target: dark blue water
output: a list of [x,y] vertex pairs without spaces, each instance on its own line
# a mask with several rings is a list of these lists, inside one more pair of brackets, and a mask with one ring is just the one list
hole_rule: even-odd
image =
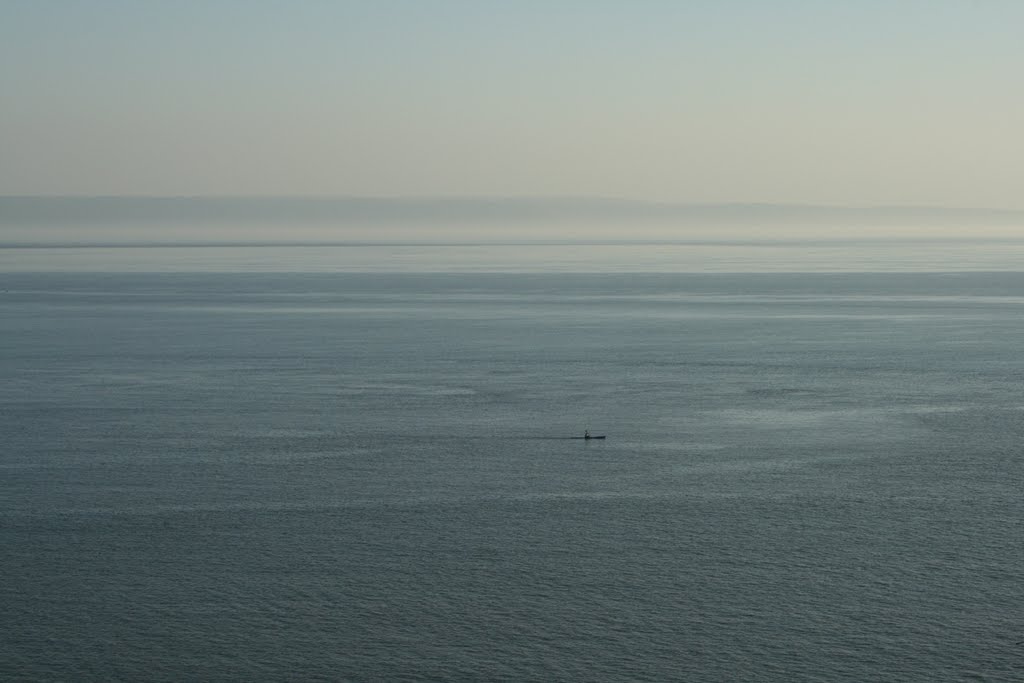
[[[184,263],[176,250],[148,250],[145,270],[130,265],[122,252],[5,250],[0,265],[0,678],[15,680],[609,680],[1018,681],[1024,677],[1024,572],[1022,568],[1024,401],[1024,273],[967,271],[945,261],[915,272],[857,272],[843,259],[816,263],[849,272],[797,273],[798,261],[737,251],[718,265],[746,259],[750,272],[670,272],[636,268],[635,253],[590,273],[539,250],[534,261],[489,247],[500,272],[469,272],[478,254],[413,251],[397,265],[387,252],[344,253],[331,273],[329,251],[303,271],[301,253],[206,251]],[[601,443],[566,439],[586,429],[609,436]],[[665,264],[663,251],[643,262]]]

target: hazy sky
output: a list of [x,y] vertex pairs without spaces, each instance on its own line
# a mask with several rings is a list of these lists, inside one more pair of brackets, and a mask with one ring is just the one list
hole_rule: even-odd
[[363,2],[230,0],[0,0],[0,194],[313,195],[591,195],[686,202],[788,202],[853,205],[903,204],[1024,208],[1024,39],[1024,3],[1017,0],[698,1],[367,0]]

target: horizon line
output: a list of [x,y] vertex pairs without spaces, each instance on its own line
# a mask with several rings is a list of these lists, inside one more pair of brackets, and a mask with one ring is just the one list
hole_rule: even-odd
[[83,194],[0,194],[0,200],[142,200],[167,201],[274,201],[407,203],[416,202],[441,204],[449,203],[496,202],[515,204],[584,202],[603,203],[640,207],[686,209],[705,208],[775,208],[847,211],[932,211],[1024,213],[1024,207],[1013,207],[886,203],[858,204],[830,204],[793,201],[688,201],[636,198],[598,195],[459,195],[455,194],[429,195],[266,194]]

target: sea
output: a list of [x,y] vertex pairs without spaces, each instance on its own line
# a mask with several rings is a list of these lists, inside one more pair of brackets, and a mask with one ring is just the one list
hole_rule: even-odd
[[0,679],[7,681],[1022,681],[1024,671],[1024,240],[858,240],[639,242],[9,245],[0,249]]

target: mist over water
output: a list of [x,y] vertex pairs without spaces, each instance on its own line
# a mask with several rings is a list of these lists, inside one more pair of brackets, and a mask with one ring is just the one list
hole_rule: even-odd
[[[1024,374],[1018,356],[1024,321],[1020,242],[793,242],[785,243],[131,247],[0,248],[0,592],[0,677],[12,679],[243,680],[783,680],[1017,681],[1024,673],[1020,543]],[[586,429],[608,436],[604,442],[569,440]]]
[[690,204],[594,198],[480,197],[335,198],[329,197],[34,197],[0,196],[0,245],[160,244],[217,243],[327,243],[350,242],[417,243],[444,242],[494,243],[524,241],[736,241],[904,239],[1017,239],[1024,224],[1023,210],[895,206],[822,206],[791,204]]
[[842,240],[630,242],[513,242],[495,244],[481,243],[394,242],[303,245],[258,245],[232,244],[147,247],[137,245],[103,246],[0,247],[0,269],[9,272],[65,271],[72,272],[116,272],[409,273],[609,273],[926,272],[1014,271],[1024,262],[1024,240],[864,240]]

